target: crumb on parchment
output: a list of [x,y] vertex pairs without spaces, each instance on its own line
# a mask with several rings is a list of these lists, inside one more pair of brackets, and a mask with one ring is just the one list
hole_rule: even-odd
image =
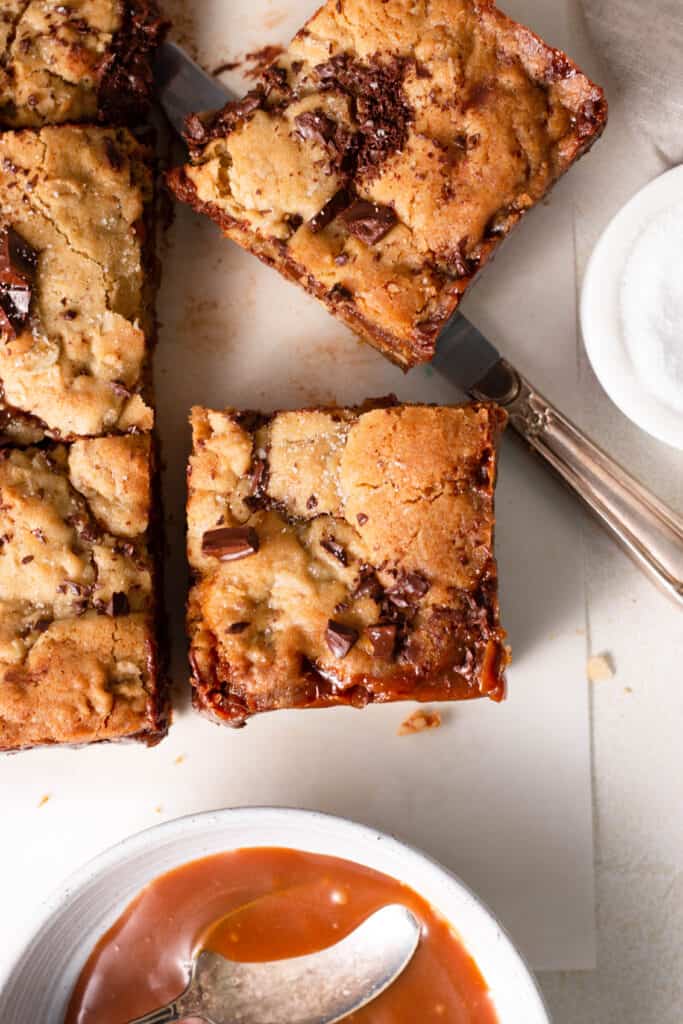
[[612,678],[615,674],[615,669],[613,659],[609,653],[590,656],[587,662],[587,675],[590,682],[601,682]]
[[51,794],[44,794],[40,799],[37,805],[38,809],[44,806],[49,802],[51,798]]
[[441,716],[439,712],[428,709],[418,709],[409,715],[401,724],[396,735],[402,736],[409,735],[427,730],[435,729],[441,726],[442,722]]

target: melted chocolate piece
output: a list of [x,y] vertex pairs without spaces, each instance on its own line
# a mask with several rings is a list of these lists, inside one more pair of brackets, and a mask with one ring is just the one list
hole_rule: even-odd
[[259,551],[259,538],[254,527],[224,527],[205,532],[202,541],[202,553],[216,558],[220,561],[228,561],[237,560],[251,555]]
[[337,124],[321,110],[303,112],[294,118],[296,130],[302,139],[316,141],[322,144],[327,143],[334,139],[337,129]]
[[28,319],[31,297],[38,257],[37,251],[11,227],[6,227],[0,234],[0,328],[14,337],[20,332]]
[[378,658],[389,660],[393,658],[396,643],[397,633],[397,629],[396,625],[389,623],[378,623],[367,628],[367,634],[373,649],[373,655]]
[[386,591],[386,597],[392,604],[399,608],[409,608],[416,604],[430,589],[430,585],[427,579],[419,573],[414,572],[405,574],[399,578],[394,587]]
[[383,589],[375,572],[370,566],[365,565],[361,567],[359,580],[352,594],[353,598],[369,596],[374,600],[379,601],[383,596]]
[[237,621],[228,626],[226,630],[227,634],[239,634],[245,631],[249,627],[250,623],[247,621]]
[[357,630],[352,627],[347,626],[334,620],[328,620],[328,625],[325,634],[325,639],[328,647],[333,655],[337,658],[341,659],[346,656],[358,640],[359,634]]
[[347,566],[348,564],[348,555],[342,545],[332,537],[326,537],[321,540],[321,546],[336,558],[342,565]]
[[331,198],[308,222],[308,226],[310,231],[315,234],[321,231],[349,206],[351,199],[349,192],[345,189],[339,189]]
[[116,617],[125,615],[129,612],[130,608],[128,599],[125,593],[121,592],[113,592],[107,606],[106,611],[109,616]]
[[358,199],[340,214],[340,218],[346,225],[349,232],[367,245],[373,245],[385,237],[398,221],[397,215],[392,207],[371,203],[365,200]]

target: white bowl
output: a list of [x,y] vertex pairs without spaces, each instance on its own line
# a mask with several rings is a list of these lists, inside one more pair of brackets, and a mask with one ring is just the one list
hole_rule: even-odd
[[71,989],[97,939],[107,930],[142,887],[161,874],[188,861],[211,854],[242,847],[277,846],[346,858],[397,878],[426,898],[453,926],[488,983],[501,1024],[549,1024],[549,1018],[532,974],[490,911],[459,879],[423,854],[387,836],[350,821],[312,812],[279,808],[242,808],[203,813],[170,821],[137,834],[112,847],[79,870],[43,908],[32,938],[18,959],[0,996],[0,1021],[4,1024],[62,1024]]
[[647,390],[635,369],[624,341],[621,323],[619,292],[627,260],[639,235],[660,213],[681,200],[683,193],[683,165],[658,177],[639,192],[618,212],[599,240],[589,261],[583,285],[580,311],[582,331],[586,350],[594,371],[605,391],[626,416],[651,435],[677,448],[683,449],[683,415]]

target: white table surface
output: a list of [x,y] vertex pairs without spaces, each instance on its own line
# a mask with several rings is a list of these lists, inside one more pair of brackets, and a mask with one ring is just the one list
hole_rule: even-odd
[[[587,636],[586,654],[609,652],[616,666],[615,678],[591,687],[597,888],[598,967],[595,971],[541,974],[540,978],[555,1024],[679,1024],[683,1016],[683,814],[680,782],[683,766],[683,614],[652,586],[578,509],[583,519]],[[610,102],[610,125],[603,141],[570,177],[575,203],[576,252],[579,278],[594,242],[612,215],[641,185],[667,168],[654,149],[630,131],[627,96],[621,96],[586,38],[577,0],[572,0],[575,10],[568,38],[554,37],[600,82],[607,85]],[[577,415],[580,425],[679,511],[683,509],[683,455],[651,439],[630,424],[608,400],[595,380],[579,343],[578,354],[584,401]],[[545,388],[561,405],[562,393]],[[273,3],[273,17],[286,2]],[[514,1],[506,5],[514,14]]]
[[[683,612],[659,594],[586,516],[583,541],[587,583],[587,653],[610,652],[616,667],[615,679],[591,687],[595,818],[598,963],[597,971],[541,974],[540,980],[556,1024],[679,1024],[683,1018],[683,802],[681,784],[683,765]],[[667,167],[654,148],[630,129],[628,96],[622,95],[587,39],[579,5],[575,0],[569,52],[608,90],[610,123],[602,142],[574,172],[571,185],[576,195],[577,266],[579,281],[593,245],[612,216],[632,194]],[[579,358],[583,395],[579,424],[678,511],[683,511],[683,454],[649,438],[621,415],[600,389],[580,345]],[[681,67],[671,69],[671,76],[683,74]]]

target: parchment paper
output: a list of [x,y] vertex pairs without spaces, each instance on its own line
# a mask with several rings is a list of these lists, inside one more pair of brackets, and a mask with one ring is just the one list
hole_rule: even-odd
[[[331,400],[351,403],[392,390],[404,399],[451,402],[461,397],[428,367],[403,375],[330,318],[318,305],[232,244],[188,210],[179,209],[162,253],[164,278],[158,307],[162,326],[156,365],[159,427],[163,443],[169,551],[168,586],[176,651],[174,675],[180,708],[168,739],[152,750],[130,746],[36,751],[0,760],[2,814],[0,956],[7,964],[23,938],[32,911],[64,875],[117,839],[164,819],[207,808],[245,804],[297,805],[341,814],[390,831],[429,852],[458,874],[486,900],[537,969],[587,968],[595,965],[589,723],[585,669],[584,575],[579,506],[513,437],[506,438],[502,452],[497,507],[502,611],[514,651],[507,702],[499,706],[486,701],[442,707],[444,724],[439,730],[399,739],[395,731],[412,706],[278,713],[253,720],[243,731],[230,731],[206,722],[187,709],[182,614],[187,574],[184,555],[184,473],[189,437],[186,419],[191,403],[271,408]],[[574,252],[570,193],[560,184],[548,204],[535,211],[509,241],[465,303],[465,311],[531,379],[571,414],[578,401]],[[305,0],[200,1],[181,11],[179,36],[211,67],[269,43],[284,42],[314,6]],[[564,7],[526,0],[506,7],[561,44]]]

